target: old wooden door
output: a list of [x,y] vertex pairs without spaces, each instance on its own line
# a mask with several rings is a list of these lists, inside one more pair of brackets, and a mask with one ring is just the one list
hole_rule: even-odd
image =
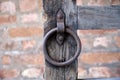
[[[43,4],[44,10],[46,14],[47,18],[47,20],[45,23],[44,31],[45,35],[52,29],[56,28],[57,26],[57,20],[56,16],[59,9],[62,9],[65,14],[65,27],[66,25],[69,29],[70,28],[75,31],[78,29],[114,29],[112,28],[116,29],[120,28],[119,26],[120,24],[120,6],[115,6],[97,7],[84,7],[76,6],[76,0],[43,0]],[[65,34],[65,38],[66,38],[63,44],[61,45],[58,44],[56,40],[57,33],[53,33],[47,41],[46,46],[47,46],[47,50],[49,54],[49,55],[52,59],[57,61],[64,60],[69,60],[74,54],[76,52],[77,46],[76,42],[74,38],[68,34]],[[78,65],[77,58],[74,62],[69,65],[60,67],[59,66],[55,66],[49,63],[50,62],[46,60],[45,75],[45,80],[76,80],[77,78],[77,67]]]

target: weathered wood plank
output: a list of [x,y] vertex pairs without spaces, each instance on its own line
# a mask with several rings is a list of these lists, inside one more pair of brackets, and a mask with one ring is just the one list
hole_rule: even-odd
[[120,29],[120,6],[102,6],[104,7],[100,6],[91,6],[93,7],[89,6],[85,6],[81,7],[83,6],[78,6],[78,29]]
[[[75,29],[77,24],[77,17],[78,16],[74,17],[74,14],[77,14],[77,6],[75,4],[75,0],[43,0],[43,4],[44,10],[47,16],[47,21],[45,22],[44,33],[45,33],[44,35],[51,29],[55,27],[56,27],[56,13],[60,7],[65,11],[66,17],[66,25],[71,26],[71,28]],[[67,34],[64,35],[66,35],[65,37],[65,41],[63,45],[59,46],[57,42],[56,41],[56,34],[52,36],[51,37],[48,41],[47,44],[49,54],[53,59],[58,61],[61,60],[67,60],[73,56],[76,50],[76,45],[75,41],[72,37]],[[70,65],[63,67],[57,67],[50,65],[46,60],[45,73],[45,80],[76,80],[77,78],[77,59],[75,62]]]
[[[78,17],[77,12],[76,0],[63,0],[63,9],[65,13],[66,17],[66,24],[68,27],[73,29],[76,30],[78,24],[77,23],[78,18],[77,15]],[[78,75],[78,62],[76,58],[76,61],[70,65],[65,67],[65,72],[66,70],[65,75],[65,80],[76,80]],[[65,50],[69,52],[65,53],[66,55],[66,60],[67,60],[72,57],[73,57],[74,53],[75,55],[76,49],[77,43],[76,45],[74,38],[73,40],[73,36],[72,38],[69,34],[69,37],[68,35],[64,37],[68,37],[67,40],[67,44],[65,45],[69,48],[65,48],[67,49]]]

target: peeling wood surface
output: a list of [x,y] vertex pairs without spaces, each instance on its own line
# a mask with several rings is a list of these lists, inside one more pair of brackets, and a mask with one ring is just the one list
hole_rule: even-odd
[[78,6],[78,29],[120,29],[120,6],[85,6],[81,7],[83,6]]
[[[63,9],[66,15],[66,25],[73,29],[76,29],[77,27],[77,6],[75,4],[75,0],[43,0],[44,8],[44,10],[47,16],[47,21],[45,22],[45,26],[44,28],[45,34],[51,29],[55,27],[56,27],[56,13],[60,7]],[[63,45],[61,46],[59,46],[56,42],[56,35],[52,35],[50,39],[49,39],[47,44],[48,48],[49,55],[55,60],[57,61],[62,60],[67,60],[73,56],[76,50],[77,43],[76,45],[75,41],[69,34],[65,33],[65,41]],[[46,61],[45,74],[45,80],[76,80],[77,78],[77,59],[75,62],[70,65],[63,67],[55,67],[51,65]]]

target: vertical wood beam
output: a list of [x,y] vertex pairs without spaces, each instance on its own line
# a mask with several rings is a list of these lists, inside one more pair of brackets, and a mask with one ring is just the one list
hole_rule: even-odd
[[[59,8],[62,8],[65,13],[66,17],[66,25],[71,28],[75,30],[78,26],[77,25],[77,8],[75,4],[76,2],[76,0],[43,0],[43,4],[44,10],[47,16],[47,21],[45,22],[44,29],[44,35],[50,30],[55,27],[56,27],[56,14]],[[70,35],[66,34],[65,35],[66,38],[63,45],[59,46],[57,42],[56,41],[56,33],[54,36],[53,34],[49,40],[48,39],[47,45],[48,51],[50,56],[55,60],[67,60],[73,56],[76,50],[76,48],[77,44],[76,44],[74,39]],[[75,62],[67,66],[63,67],[57,67],[50,65],[46,60],[45,64],[46,62],[45,73],[45,80],[76,80],[77,78],[77,72],[78,74],[77,69],[78,67],[77,63],[77,59]]]

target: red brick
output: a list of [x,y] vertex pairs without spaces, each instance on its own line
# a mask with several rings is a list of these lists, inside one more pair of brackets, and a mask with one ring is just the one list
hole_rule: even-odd
[[116,36],[115,39],[116,44],[120,49],[120,36]]
[[81,43],[83,48],[88,48],[86,49],[91,48],[93,47],[93,41],[95,40],[88,38],[81,38],[80,36]]
[[16,7],[14,2],[10,1],[3,1],[5,2],[1,2],[0,9],[0,10],[2,13],[7,12],[11,13],[9,14],[14,14],[16,11]]
[[77,5],[83,5],[83,1],[81,0],[77,0],[76,4],[77,2]]
[[111,0],[111,4],[114,5],[120,5],[120,0]]
[[42,36],[43,35],[43,31],[42,28],[36,27],[31,27],[23,28],[25,27],[20,27],[18,28],[13,28],[9,29],[9,35],[12,37],[25,37],[38,36]]
[[120,54],[118,53],[104,53],[100,52],[102,53],[99,52],[97,53],[85,53],[81,54],[81,56],[79,58],[80,61],[87,64],[92,64],[92,65],[96,64],[100,64],[107,63],[105,64],[109,63],[107,64],[112,63],[119,62],[120,60]]
[[120,67],[115,68],[116,70],[116,74],[114,74],[114,76],[119,77],[120,77]]
[[80,30],[76,31],[79,33],[77,34],[89,35],[87,34],[95,35],[99,35],[97,34],[102,35],[103,35],[107,33],[114,33],[118,31],[116,30],[113,29],[109,30]]
[[18,49],[18,42],[16,41],[17,42],[13,41],[9,41],[7,42],[3,42],[3,45],[1,45],[2,49],[5,50],[13,50]]
[[91,6],[95,6],[97,2],[96,0],[89,0],[88,5]]
[[41,73],[41,69],[35,68],[29,68],[27,69],[22,72],[22,76],[24,77],[31,78],[37,78],[44,73]]
[[100,6],[109,5],[110,4],[109,0],[90,0],[88,3],[89,6]]
[[0,15],[0,24],[12,23],[16,22],[16,16],[14,15]]
[[83,68],[80,68],[79,66],[78,71],[78,78],[85,78],[87,75],[87,70]]
[[11,56],[7,55],[3,55],[2,58],[2,63],[3,65],[7,65],[11,64]]
[[23,12],[35,10],[37,7],[37,0],[20,0],[19,4],[21,12],[22,11]]
[[21,22],[24,23],[25,23],[38,22],[38,15],[35,13],[31,13],[29,14],[25,14],[21,16]]
[[106,67],[91,67],[89,70],[89,76],[92,78],[102,78],[103,76],[103,78],[107,77],[107,78],[112,76],[112,72],[111,72],[110,68]]
[[98,7],[99,6],[109,5],[109,0],[98,0],[97,3]]
[[16,64],[23,65],[27,65],[25,66],[30,65],[44,65],[44,58],[43,54],[39,53],[41,54],[28,54],[24,55],[26,54],[20,55],[18,55],[14,57],[14,60]]
[[0,79],[9,78],[15,78],[19,76],[20,72],[18,70],[14,69],[0,69]]
[[112,45],[112,38],[106,37],[96,37],[93,44],[94,47],[99,47],[99,46],[107,48],[111,46],[109,45]]
[[32,41],[22,41],[23,50],[29,49],[33,48],[36,44],[36,41],[34,40],[30,40]]
[[12,51],[20,49],[19,47],[19,43],[18,45],[19,41],[16,41],[12,40],[14,41],[9,40],[5,40],[9,38],[4,38],[2,42],[1,40],[0,46],[0,50],[3,51]]

